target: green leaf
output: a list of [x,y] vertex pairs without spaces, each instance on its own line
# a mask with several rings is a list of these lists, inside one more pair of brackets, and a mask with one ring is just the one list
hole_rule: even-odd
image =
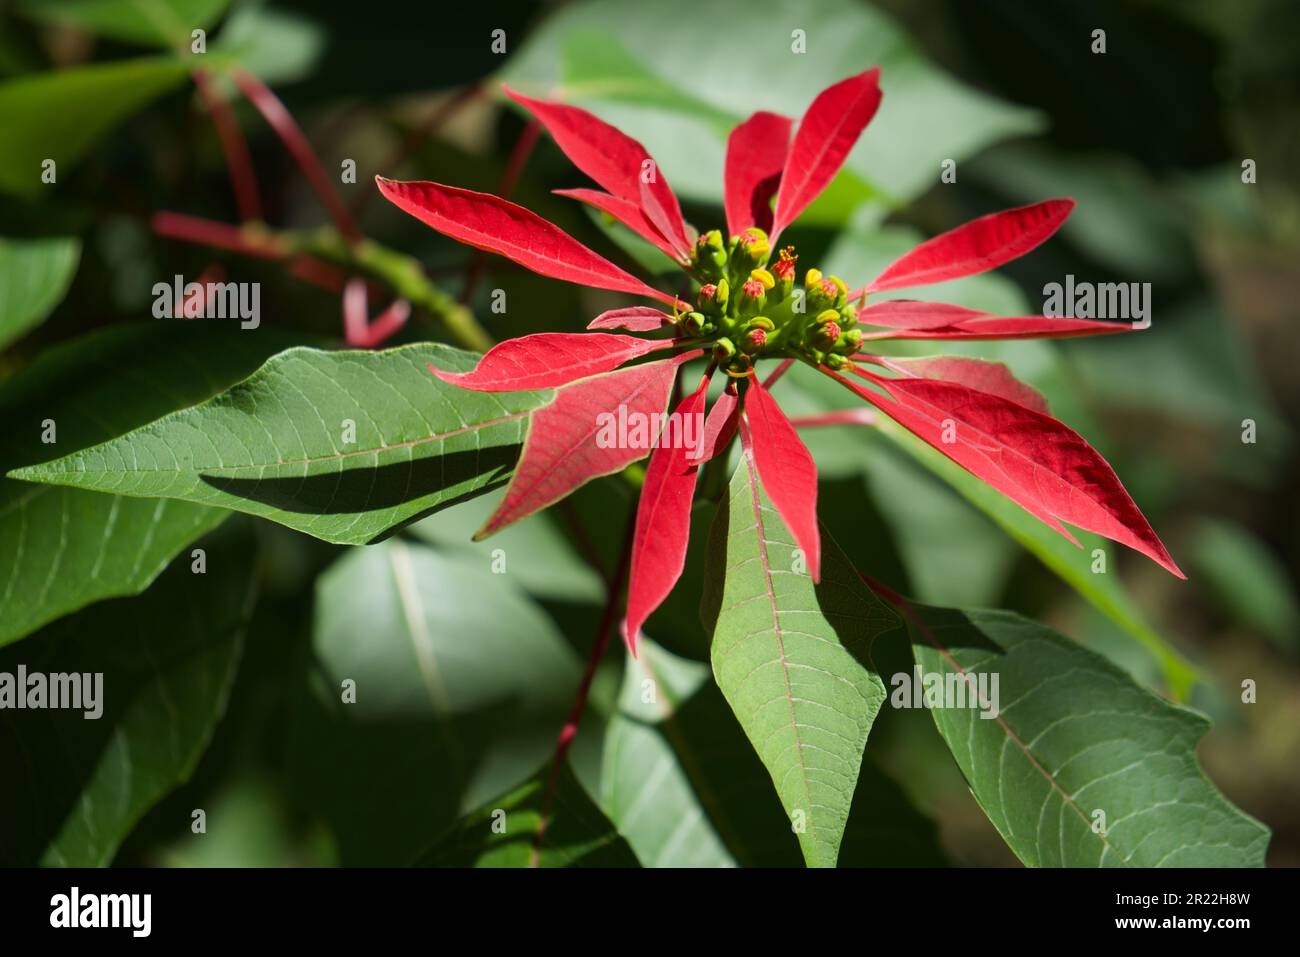
[[210,28],[229,5],[230,0],[21,0],[16,9],[24,15],[43,21],[77,27],[99,35],[137,44],[166,47],[182,46],[189,50],[192,30]]
[[[772,110],[798,119],[818,92],[837,81],[875,65],[882,66],[883,105],[859,147],[853,151],[835,187],[848,202],[819,204],[804,216],[803,223],[839,224],[863,198],[885,205],[901,205],[931,186],[943,159],[963,160],[993,142],[1039,128],[1037,113],[997,101],[960,84],[937,69],[883,12],[852,0],[813,0],[802,5],[795,19],[779,0],[755,0],[738,16],[730,4],[672,0],[638,6],[612,0],[568,4],[543,21],[497,77],[530,95],[555,96],[589,109],[643,142],[680,194],[695,201],[721,202],[723,158],[728,130],[756,110]],[[793,53],[793,28],[806,29],[806,54]]]
[[[287,344],[288,338],[265,329],[254,333],[202,323],[150,323],[112,327],[50,350],[0,388],[0,474],[93,445],[141,426],[180,406],[208,398],[248,375],[270,354]],[[228,511],[178,501],[130,498],[66,487],[30,484],[0,477],[0,646],[16,640],[49,621],[103,598],[139,593],[157,576],[180,549],[227,518]],[[54,443],[42,441],[52,427]]]
[[[599,787],[601,805],[645,866],[798,866],[802,861],[799,845],[763,766],[703,663],[680,658],[648,640],[638,645],[638,657],[626,659],[623,686],[616,713],[609,719],[604,744]],[[897,785],[864,759],[839,857],[840,866],[921,866],[943,862],[934,825],[912,807]]]
[[760,487],[751,462],[744,456],[730,484],[730,501],[720,508],[710,538],[710,560],[702,616],[712,634],[711,656],[715,679],[771,776],[810,866],[834,866],[847,822],[868,733],[885,695],[884,684],[869,659],[874,639],[898,626],[896,615],[865,587],[827,532],[822,529],[822,582],[814,587],[788,532]]
[[587,795],[567,764],[562,767],[541,844],[535,840],[541,819],[549,766],[542,769],[528,782],[493,801],[460,822],[457,827],[426,854],[419,863],[426,866],[475,867],[637,867],[638,861],[630,848]]
[[[1210,725],[1201,714],[1168,703],[1137,684],[1122,670],[1046,627],[1008,612],[953,610],[916,606],[910,622],[915,659],[925,675],[939,675],[954,688],[963,672],[982,687],[977,707],[931,708],[931,714],[984,811],[1015,853],[1029,866],[1227,867],[1263,865],[1269,830],[1231,805],[1204,775],[1196,762],[1196,745]],[[1001,708],[996,719],[983,717],[989,702]]]
[[[646,867],[733,867],[747,850],[730,817],[758,818],[774,828],[747,829],[787,850],[797,850],[780,806],[764,779],[765,775],[713,685],[707,665],[676,656],[647,640],[638,644],[638,657],[627,656],[618,709],[608,722],[599,784],[601,805]],[[722,723],[700,735],[705,710]],[[757,769],[758,778],[733,773],[746,765]],[[725,799],[716,789],[725,786]]]
[[44,320],[63,298],[75,274],[80,256],[80,242],[75,238],[57,238],[22,240],[0,238],[0,350],[17,339]]
[[254,544],[248,528],[233,524],[204,540],[206,571],[196,575],[189,555],[179,559],[141,596],[107,602],[49,626],[32,643],[0,653],[0,674],[16,675],[21,665],[31,674],[102,674],[100,718],[87,720],[82,710],[0,710],[0,808],[0,864],[92,867],[106,865],[138,819],[169,791],[189,778],[222,716],[235,675],[254,594]]
[[4,135],[0,140],[0,190],[31,198],[47,185],[42,179],[44,160],[54,160],[58,183],[63,181],[95,143],[126,117],[160,95],[179,85],[188,74],[188,67],[178,59],[158,57],[102,63],[25,76],[0,83],[0,117],[4,117]]
[[373,543],[420,516],[503,485],[516,462],[530,411],[550,400],[551,392],[481,393],[459,389],[430,374],[427,364],[463,372],[474,366],[477,355],[437,344],[416,344],[379,352],[326,352],[300,347],[273,357],[252,376],[222,394],[111,441],[46,464],[16,471],[13,477],[135,496],[172,498],[233,509],[268,518],[327,541],[346,544]]
[[[213,60],[227,59],[253,73],[269,85],[290,84],[304,79],[311,74],[328,40],[324,30],[318,25],[290,12],[259,5],[243,5],[234,11],[224,23],[217,41],[209,47],[209,55]],[[233,83],[228,83],[231,94],[235,94]]]
[[596,605],[604,599],[606,590],[603,579],[588,562],[581,559],[562,534],[550,510],[536,513],[500,531],[487,540],[472,541],[472,537],[494,511],[497,503],[485,496],[449,508],[412,526],[409,532],[448,553],[461,555],[498,575],[503,575],[534,596],[557,601]]
[[[576,657],[547,616],[504,576],[492,574],[488,567],[398,537],[371,548],[350,550],[318,579],[313,644],[318,671],[310,696],[297,711],[291,751],[292,773],[301,801],[318,811],[333,826],[345,864],[406,865],[465,813],[528,777],[553,749],[580,674]],[[345,701],[350,687],[355,701]]]

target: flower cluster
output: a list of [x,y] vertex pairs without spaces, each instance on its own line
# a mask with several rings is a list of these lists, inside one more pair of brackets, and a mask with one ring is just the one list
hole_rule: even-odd
[[[814,581],[821,575],[816,464],[768,389],[795,360],[828,376],[1073,541],[1064,522],[1104,535],[1144,553],[1175,574],[1182,574],[1108,464],[1082,437],[1048,414],[1045,400],[1001,365],[962,357],[903,359],[869,351],[880,340],[1058,338],[1127,332],[1129,325],[1068,318],[994,316],[951,304],[889,298],[867,304],[874,294],[938,283],[994,269],[1033,250],[1057,231],[1075,205],[1071,199],[1054,199],[985,216],[924,242],[858,289],[810,267],[798,282],[796,251],[779,243],[781,234],[828,185],[882,102],[877,69],[840,81],[817,95],[797,126],[787,117],[760,111],[734,129],[728,140],[724,188],[727,229],[697,233],[686,224],[675,195],[642,145],[582,109],[506,92],[532,113],[579,168],[603,188],[559,191],[607,213],[679,264],[693,291],[685,299],[647,285],[531,212],[497,197],[433,183],[378,180],[380,191],[395,205],[451,238],[501,254],[542,275],[654,299],[672,311],[643,306],[614,310],[592,320],[587,333],[546,333],[508,340],[490,350],[471,373],[434,373],[464,388],[485,391],[556,389],[555,400],[532,415],[528,437],[502,503],[480,533],[481,537],[547,506],[599,475],[612,474],[645,455],[646,449],[607,448],[595,442],[598,415],[616,408],[661,416],[683,363],[708,357],[700,383],[675,408],[682,417],[704,413],[711,376],[723,370],[728,384],[709,407],[698,449],[662,443],[652,451],[638,505],[624,634],[633,647],[640,627],[676,584],[684,564],[698,469],[740,436],[744,458],[799,546]],[[764,359],[781,362],[765,381],[755,374]]]

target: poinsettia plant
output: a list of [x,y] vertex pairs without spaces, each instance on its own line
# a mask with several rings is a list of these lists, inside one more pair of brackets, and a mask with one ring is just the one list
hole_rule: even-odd
[[[1073,541],[1063,521],[1127,544],[1184,577],[1109,465],[1082,437],[1048,414],[1044,398],[1000,365],[959,357],[897,359],[872,353],[872,343],[890,339],[952,340],[1068,337],[1120,333],[1132,326],[1076,318],[996,317],[954,305],[893,299],[869,305],[870,294],[928,285],[988,271],[1031,251],[1055,233],[1075,206],[1071,199],[1055,199],[982,217],[919,245],[866,284],[852,289],[842,278],[807,267],[800,282],[797,249],[778,245],[781,234],[832,180],[882,102],[877,68],[833,84],[816,97],[798,124],[774,113],[758,112],[733,130],[728,140],[725,179],[727,233],[692,229],[656,163],[639,143],[584,110],[507,91],[545,126],[572,161],[605,190],[560,190],[609,214],[678,263],[694,292],[680,296],[650,287],[536,215],[498,197],[428,182],[377,181],[385,198],[431,227],[462,242],[506,256],[542,275],[658,300],[672,305],[672,314],[645,307],[613,310],[592,320],[588,329],[668,330],[671,337],[649,338],[600,332],[535,334],[497,344],[470,373],[432,372],[459,387],[488,393],[557,388],[556,401],[532,414],[529,435],[503,502],[478,534],[484,537],[566,496],[579,486],[650,454],[637,514],[624,635],[633,651],[642,624],[673,588],[684,566],[692,498],[700,465],[723,453],[739,431],[744,456],[799,545],[814,583],[821,577],[816,464],[769,390],[794,360],[811,365],[884,413]],[[599,447],[600,413],[618,409],[658,418],[682,363],[706,355],[709,363],[699,383],[672,413],[678,419],[702,415],[712,375],[723,371],[729,380],[692,445],[683,429],[653,447]],[[764,382],[756,373],[763,359],[779,363]],[[628,365],[662,351],[674,354]]]
[[[9,362],[0,388],[0,542],[6,543],[0,609],[0,695],[29,648],[101,666],[111,690],[102,734],[73,723],[17,721],[0,759],[39,813],[0,828],[0,862],[110,862],[148,809],[169,841],[173,810],[208,800],[158,802],[203,760],[221,761],[271,723],[260,702],[284,702],[285,800],[325,824],[345,864],[941,864],[947,855],[927,814],[934,796],[912,780],[897,745],[912,708],[931,755],[947,751],[1007,848],[1028,865],[1260,864],[1268,831],[1229,803],[1199,769],[1195,751],[1207,722],[1181,705],[1198,673],[1142,620],[1095,535],[1134,549],[1180,579],[1182,572],[1105,459],[996,358],[1020,360],[997,341],[1125,334],[1130,323],[1031,314],[928,288],[995,270],[1050,240],[1075,208],[1055,197],[981,217],[891,256],[844,254],[861,242],[892,246],[900,228],[859,218],[864,154],[853,150],[879,111],[878,132],[918,99],[905,70],[884,100],[879,69],[853,73],[803,103],[788,96],[799,67],[770,66],[785,79],[743,110],[696,98],[690,69],[652,80],[604,34],[578,36],[562,18],[596,22],[603,4],[567,4],[540,49],[564,58],[563,87],[524,49],[444,100],[387,161],[357,151],[336,182],[270,81],[232,54],[176,70],[214,124],[238,223],[200,218],[189,188],[149,219],[155,238],[206,247],[191,285],[169,271],[153,316],[195,321],[124,324]],[[994,519],[1150,654],[1157,679],[1011,612],[930,607],[920,569],[970,555],[964,531],[922,514],[944,489],[917,488],[919,504],[880,494],[916,461]],[[490,117],[501,105],[525,118],[493,193],[377,175],[449,161],[421,144],[462,108]],[[636,264],[621,266],[511,199],[543,133],[593,182],[562,189]],[[279,227],[288,191],[259,181],[230,97],[243,97],[294,160],[328,225]],[[583,108],[584,90],[615,90],[712,138],[664,158],[682,195],[642,144]],[[531,315],[485,328],[474,315],[488,252],[584,292],[504,272],[529,284]],[[221,323],[229,254],[262,261],[267,322]],[[51,287],[72,277],[66,244],[0,244],[0,277],[45,271]],[[374,238],[384,217],[437,254],[445,245],[378,199],[474,250],[449,266]],[[65,177],[76,157],[35,122],[16,131],[37,158],[57,154]],[[0,341],[41,318],[23,295],[0,300]],[[926,185],[897,164],[871,185],[904,205]],[[677,174],[696,148],[716,149],[722,189]],[[836,19],[876,38],[885,22],[863,5],[843,3]],[[962,157],[1017,128],[1001,104],[988,138],[942,145]],[[815,68],[823,80],[858,70],[858,53]],[[938,98],[921,97],[957,112],[967,96],[957,86]],[[875,139],[876,158],[921,146]],[[447,269],[465,273],[458,297],[443,289]],[[20,99],[61,77],[0,92]],[[92,80],[73,76],[69,110]],[[263,644],[242,654],[248,625]],[[86,756],[69,776],[63,755]]]
[[[878,344],[899,339],[950,341],[1093,336],[1129,331],[1130,324],[1040,316],[996,316],[952,304],[876,296],[990,271],[1035,249],[1060,229],[1075,203],[1062,197],[986,215],[918,245],[864,284],[824,273],[780,241],[784,232],[831,182],[881,104],[880,71],[872,68],[822,90],[799,120],[759,111],[730,132],[724,169],[726,228],[694,229],[657,164],[640,143],[583,109],[505,90],[539,122],[576,166],[600,187],[557,191],[600,210],[658,249],[681,269],[681,281],[668,290],[651,287],[532,212],[500,197],[436,183],[377,179],[378,189],[392,204],[448,237],[503,256],[543,276],[655,300],[661,305],[613,309],[590,320],[587,332],[546,332],[507,340],[491,348],[470,371],[429,370],[460,389],[494,393],[555,389],[554,400],[530,413],[527,437],[502,501],[476,536],[486,537],[649,454],[636,513],[623,633],[634,655],[643,624],[675,587],[686,561],[692,506],[701,467],[727,452],[736,436],[761,542],[764,517],[760,492],[794,540],[793,568],[816,585],[823,579],[823,537],[818,518],[817,464],[776,398],[778,381],[795,361],[812,367],[912,433],[1073,542],[1065,522],[1130,546],[1181,578],[1182,573],[1111,467],[1085,439],[1049,414],[1045,399],[1001,364],[957,356],[902,358],[878,353]],[[772,556],[760,547],[776,658],[786,672],[786,717],[801,759],[819,746],[802,739],[783,641],[782,611],[773,588]],[[615,417],[656,423],[651,433],[600,442],[603,424]],[[707,363],[668,417],[663,413],[687,362]],[[818,839],[805,842],[810,862],[825,857]],[[904,599],[877,585],[895,607],[914,615]],[[740,713],[744,689],[723,687]],[[716,375],[725,383],[709,403],[710,387]],[[834,710],[833,700],[812,704]]]

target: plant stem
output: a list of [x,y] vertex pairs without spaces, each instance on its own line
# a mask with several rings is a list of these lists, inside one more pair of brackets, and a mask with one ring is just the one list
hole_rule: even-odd
[[195,70],[192,75],[197,90],[213,121],[225,159],[241,221],[247,223],[262,220],[263,212],[248,146],[229,103],[215,88],[208,73],[202,70]]
[[360,242],[361,235],[349,211],[344,205],[324,171],[309,142],[294,118],[278,97],[256,77],[241,67],[236,67],[230,72],[234,81],[275,131],[300,167],[329,213],[340,233],[350,242]]
[[161,212],[153,217],[153,231],[166,237],[215,247],[258,258],[287,260],[296,274],[322,285],[336,265],[348,271],[361,271],[386,284],[400,298],[426,311],[443,326],[449,338],[462,348],[485,352],[494,342],[467,308],[428,280],[418,260],[366,238],[351,245],[331,226],[309,231],[279,231],[257,224],[242,227],[177,213]]
[[540,850],[550,818],[560,773],[586,707],[591,687],[600,662],[607,650],[617,617],[618,606],[629,572],[637,509],[635,502],[630,508],[619,559],[614,575],[609,584],[606,603],[598,628],[597,635],[568,718],[559,735],[545,789],[537,831],[534,838],[529,867],[539,866]]

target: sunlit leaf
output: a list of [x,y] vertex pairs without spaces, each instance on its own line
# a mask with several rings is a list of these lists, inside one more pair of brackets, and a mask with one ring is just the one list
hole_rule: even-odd
[[355,544],[374,541],[420,516],[502,484],[512,471],[531,411],[549,398],[549,393],[472,393],[444,383],[429,372],[427,365],[465,372],[478,360],[476,355],[433,343],[376,352],[326,352],[299,347],[276,356],[249,378],[211,400],[176,413],[106,443],[12,474],[25,479],[135,496],[172,498],[233,509],[268,518],[328,541]]

